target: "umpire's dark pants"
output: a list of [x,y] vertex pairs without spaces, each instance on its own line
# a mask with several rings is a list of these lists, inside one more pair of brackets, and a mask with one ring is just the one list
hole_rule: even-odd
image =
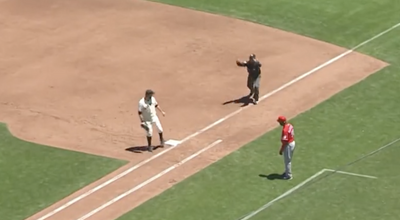
[[247,80],[247,87],[249,88],[250,92],[249,97],[253,96],[254,100],[257,101],[259,100],[259,94],[260,80],[261,76],[254,78],[249,76]]

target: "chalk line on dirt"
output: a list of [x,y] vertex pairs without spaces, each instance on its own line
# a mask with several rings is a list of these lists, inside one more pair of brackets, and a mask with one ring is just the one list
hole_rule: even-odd
[[[79,201],[99,190],[114,182],[127,175],[133,171],[150,162],[175,148],[179,146],[178,144],[176,147],[167,148],[167,149],[143,161],[119,174],[107,181],[71,200],[36,220],[44,220],[65,209],[66,208]],[[274,90],[262,96],[259,101],[261,101],[296,83],[297,82],[310,75],[337,61],[350,54],[359,48],[384,35],[388,33],[396,28],[400,26],[400,23],[399,23],[361,43],[357,45],[351,49],[331,59],[309,71],[303,74],[289,82]],[[202,129],[186,137],[180,141],[180,145],[181,144],[195,137],[216,126],[230,118],[236,115],[245,109],[249,108],[251,106],[246,106],[231,113],[216,121]]]
[[77,220],[84,220],[92,216],[102,210],[106,208],[116,202],[132,193],[133,193],[138,190],[150,183],[159,178],[178,167],[191,160],[199,155],[204,152],[208,150],[222,142],[222,140],[217,140],[206,147],[200,150],[181,161],[170,167],[161,172],[147,180],[138,185],[123,193],[113,199],[102,205],[92,211],[81,217]]

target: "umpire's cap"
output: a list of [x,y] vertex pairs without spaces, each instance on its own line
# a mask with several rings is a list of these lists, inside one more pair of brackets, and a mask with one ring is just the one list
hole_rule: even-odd
[[151,95],[155,94],[154,93],[154,91],[150,89],[147,89],[145,93],[146,96]]
[[250,54],[249,57],[249,59],[256,59],[256,55],[254,54]]

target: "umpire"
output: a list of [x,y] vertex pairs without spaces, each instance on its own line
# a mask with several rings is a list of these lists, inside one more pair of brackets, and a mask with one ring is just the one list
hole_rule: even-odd
[[259,100],[259,92],[261,73],[261,68],[262,64],[256,59],[256,55],[255,54],[251,54],[248,61],[242,61],[244,62],[237,60],[236,62],[238,66],[247,68],[248,75],[247,82],[247,87],[249,88],[250,92],[251,93],[247,96],[251,99],[253,95],[254,100],[254,104],[257,104]]

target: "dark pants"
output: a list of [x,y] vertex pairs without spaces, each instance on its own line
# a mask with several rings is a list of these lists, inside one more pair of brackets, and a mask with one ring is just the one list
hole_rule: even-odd
[[260,76],[256,78],[255,79],[251,77],[248,77],[247,82],[247,87],[249,88],[250,92],[249,97],[253,96],[254,100],[257,101],[259,100],[259,94],[260,78],[261,78]]

